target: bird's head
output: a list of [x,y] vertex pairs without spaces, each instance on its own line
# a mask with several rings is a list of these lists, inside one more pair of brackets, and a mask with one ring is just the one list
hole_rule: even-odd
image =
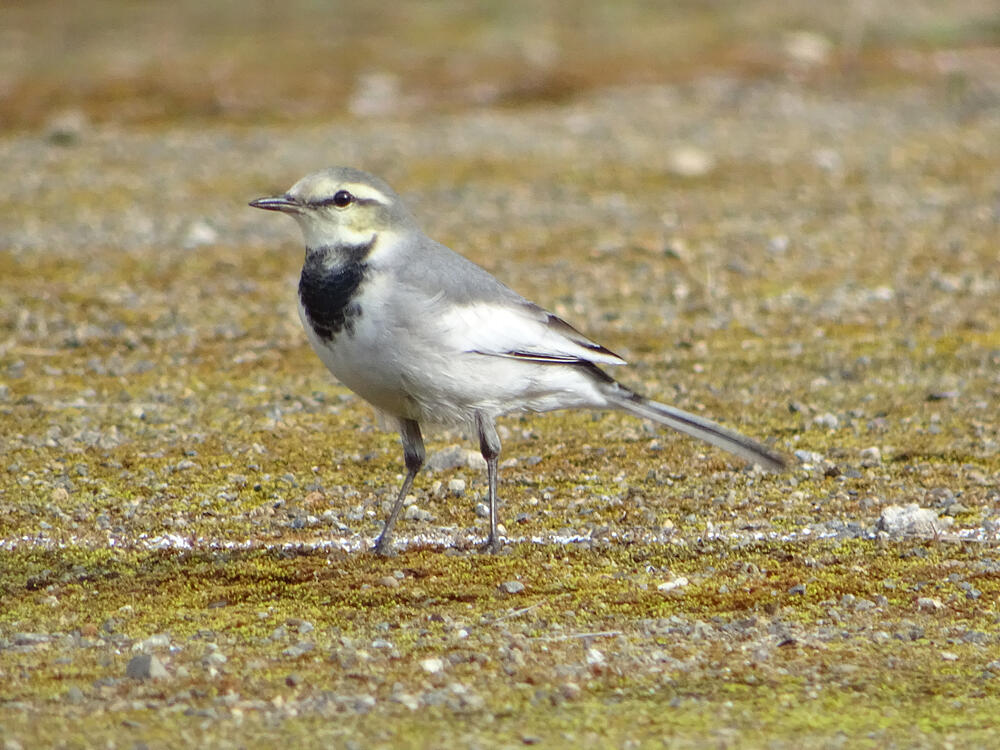
[[398,195],[383,181],[362,171],[345,167],[333,167],[304,176],[283,195],[258,199],[250,202],[251,207],[288,213],[299,223],[308,250],[332,249],[373,248],[375,243],[382,243],[408,232],[417,231],[414,220],[402,203]]

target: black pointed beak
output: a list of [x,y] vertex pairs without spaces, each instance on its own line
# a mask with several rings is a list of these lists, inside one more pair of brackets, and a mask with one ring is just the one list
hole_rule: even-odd
[[290,213],[294,213],[298,212],[300,208],[299,204],[287,196],[266,197],[257,199],[249,202],[249,206],[261,209]]

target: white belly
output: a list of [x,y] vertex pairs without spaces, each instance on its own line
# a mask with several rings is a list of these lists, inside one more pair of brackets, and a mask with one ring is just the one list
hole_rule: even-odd
[[364,313],[355,320],[353,333],[342,329],[331,342],[318,337],[309,323],[301,304],[299,304],[299,315],[310,343],[322,362],[340,382],[380,410],[395,417],[418,419],[422,416],[407,394],[398,357],[393,355],[394,348],[386,338],[385,331],[379,329],[379,323]]
[[492,418],[517,410],[544,411],[562,408],[601,408],[606,402],[589,375],[571,366],[544,364],[459,350],[442,349],[449,344],[435,333],[433,319],[402,321],[379,306],[365,303],[366,293],[360,301],[362,313],[352,321],[353,328],[340,330],[330,342],[315,335],[300,303],[299,313],[310,342],[324,364],[338,380],[382,412],[394,417],[448,424],[471,423],[476,412],[483,412]]

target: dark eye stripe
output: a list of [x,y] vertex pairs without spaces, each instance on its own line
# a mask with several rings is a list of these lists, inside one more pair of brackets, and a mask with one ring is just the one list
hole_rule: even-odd
[[345,207],[352,203],[358,205],[385,205],[379,200],[372,198],[362,198],[352,194],[350,203],[346,203],[342,206],[338,206],[335,200],[336,196],[319,200],[308,201],[307,205],[314,207],[334,206]]
[[342,209],[355,201],[355,197],[349,192],[345,190],[338,190],[332,197],[313,202],[312,205],[319,206],[326,206],[333,205]]

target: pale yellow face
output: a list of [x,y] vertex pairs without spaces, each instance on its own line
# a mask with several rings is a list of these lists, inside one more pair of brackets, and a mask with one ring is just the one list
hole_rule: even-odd
[[366,246],[369,251],[388,246],[406,234],[419,233],[419,228],[394,191],[383,181],[362,171],[345,167],[334,167],[307,175],[282,196],[257,199],[249,204],[254,207],[286,213],[294,217],[301,227],[308,250],[316,250]]

